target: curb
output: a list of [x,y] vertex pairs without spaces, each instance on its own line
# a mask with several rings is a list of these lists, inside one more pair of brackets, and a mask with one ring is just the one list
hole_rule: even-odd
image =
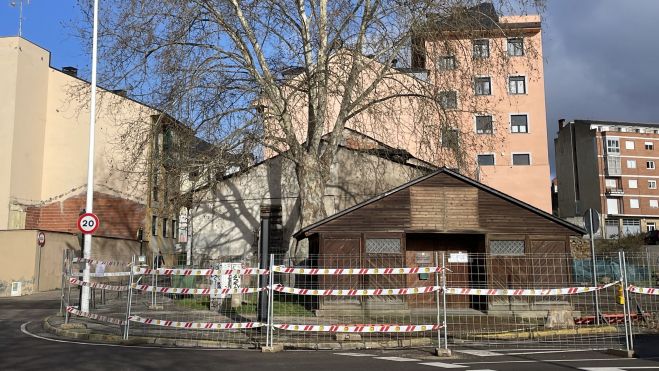
[[[81,340],[100,343],[122,345],[151,345],[186,348],[246,349],[262,349],[263,345],[258,343],[250,344],[240,344],[210,340],[196,340],[150,337],[142,336],[132,336],[125,341],[122,336],[117,335],[93,333],[91,329],[62,329],[50,323],[50,319],[58,316],[54,315],[46,317],[43,321],[43,327],[46,331],[66,339]],[[416,339],[403,339],[377,342],[371,341],[349,342],[305,343],[282,343],[281,348],[291,350],[354,350],[430,346],[433,341],[429,338],[418,338]]]

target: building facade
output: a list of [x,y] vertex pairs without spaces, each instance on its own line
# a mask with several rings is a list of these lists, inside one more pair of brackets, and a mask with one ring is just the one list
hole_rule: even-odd
[[[77,234],[76,223],[78,216],[85,207],[89,134],[89,83],[79,78],[75,67],[54,68],[50,66],[50,52],[21,37],[0,37],[0,126],[0,230],[36,230]],[[161,112],[129,98],[124,91],[112,91],[98,88],[94,162],[94,211],[99,217],[101,224],[94,236],[118,240],[138,241],[141,230],[143,250],[173,249],[179,234],[171,230],[178,228],[176,208],[164,204],[162,200],[168,193],[163,183],[164,176],[157,154],[162,152],[169,125]],[[144,150],[138,153],[130,149],[139,140],[145,143]],[[160,195],[160,201],[153,200],[153,194]],[[154,220],[156,233],[149,233],[152,229]],[[80,249],[74,245],[69,248]]]
[[659,159],[659,124],[584,120],[576,120],[569,122],[560,119],[558,135],[555,140],[556,156],[556,175],[558,179],[558,203],[559,217],[570,218],[580,217],[589,207],[597,210],[602,215],[600,236],[607,238],[636,234],[655,229],[659,221],[659,192],[657,185],[659,174],[656,169]]
[[[475,7],[467,9],[455,18],[430,16],[413,41],[411,60],[413,68],[427,69],[430,80],[437,88],[443,110],[442,114],[446,129],[441,134],[443,147],[456,135],[470,139],[471,147],[467,148],[466,171],[460,170],[464,174],[471,174],[479,181],[547,212],[551,212],[550,179],[547,139],[541,23],[539,15],[515,16],[499,16],[491,3],[483,3]],[[441,165],[453,167],[450,163]]]

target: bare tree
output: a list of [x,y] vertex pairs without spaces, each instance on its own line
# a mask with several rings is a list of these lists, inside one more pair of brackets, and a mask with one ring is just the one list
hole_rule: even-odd
[[[188,126],[195,136],[228,153],[254,154],[256,142],[263,151],[259,156],[282,155],[295,163],[303,226],[324,216],[322,200],[330,169],[343,138],[344,128],[350,127],[399,146],[407,147],[411,152],[435,163],[468,168],[464,155],[479,146],[497,146],[494,135],[489,144],[465,134],[453,143],[448,132],[465,112],[479,112],[483,107],[465,103],[457,110],[446,104],[440,79],[427,73],[410,56],[417,36],[440,31],[442,26],[464,31],[485,29],[504,38],[507,30],[497,28],[490,15],[481,11],[474,0],[332,0],[184,0],[132,0],[119,2],[102,2],[100,42],[101,80],[105,86],[127,89],[132,97],[151,104]],[[537,9],[540,0],[506,0],[498,2],[500,11],[522,13],[530,7]],[[449,83],[471,87],[476,65],[461,66],[465,80],[456,75]],[[471,52],[471,41],[450,45]],[[89,16],[89,0],[82,0],[82,10]]]

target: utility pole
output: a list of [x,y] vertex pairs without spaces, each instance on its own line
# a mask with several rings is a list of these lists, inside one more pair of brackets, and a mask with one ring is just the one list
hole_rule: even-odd
[[[23,4],[24,0],[19,0],[19,27],[18,36],[22,38],[22,32],[23,14]],[[17,5],[15,0],[12,0],[10,3],[11,6],[14,7]],[[30,0],[27,0],[27,5],[30,5]]]
[[[97,73],[96,69],[97,65],[97,39],[98,17],[98,0],[94,0],[93,21],[92,63],[91,87],[90,122],[89,134],[88,167],[86,205],[85,209],[87,213],[93,213],[94,174],[94,152],[95,130],[96,104],[96,97]],[[90,232],[84,235],[84,244],[83,255],[86,260],[83,272],[83,281],[89,282],[90,278],[90,266],[89,259],[91,258],[92,236]],[[89,286],[83,286],[80,309],[83,312],[89,312],[90,290]]]

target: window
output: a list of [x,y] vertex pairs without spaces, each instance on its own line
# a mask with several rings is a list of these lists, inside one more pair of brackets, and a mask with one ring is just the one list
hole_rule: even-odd
[[649,169],[655,169],[655,162],[653,161],[647,161],[646,164],[646,168]]
[[530,165],[530,154],[514,154],[512,155],[513,161],[513,165]]
[[609,157],[606,159],[607,163],[607,175],[612,176],[618,176],[622,174],[621,165],[621,159],[618,157]]
[[646,231],[652,231],[656,229],[656,225],[655,222],[646,222]]
[[366,244],[365,249],[366,253],[373,254],[397,254],[401,253],[401,243],[400,239],[396,238],[374,238],[372,239],[366,239]]
[[459,145],[459,133],[457,129],[453,128],[442,128],[442,142],[441,144],[443,148],[457,149]]
[[656,189],[657,187],[657,185],[656,180],[648,180],[648,189]]
[[635,149],[634,141],[626,141],[625,143],[625,147],[627,150],[631,150]]
[[479,167],[480,166],[490,166],[495,165],[495,156],[492,154],[484,154],[482,155],[478,155],[478,159],[477,157]]
[[617,199],[613,198],[608,198],[606,199],[607,205],[607,214],[612,215],[618,214],[619,212],[619,203]]
[[636,167],[636,160],[627,160],[627,168],[630,169],[635,169]]
[[485,39],[486,40],[474,40],[473,43],[473,58],[476,59],[481,59],[488,58],[489,56],[489,40]]
[[521,38],[509,38],[507,44],[507,51],[509,56],[523,56],[524,54],[524,50],[523,39]]
[[511,115],[511,132],[514,133],[528,133],[528,119],[527,115]]
[[151,231],[153,236],[157,236],[157,216],[152,216],[152,220]]
[[526,81],[524,76],[512,76],[510,77],[509,78],[509,93],[512,94],[526,94]]
[[619,237],[619,224],[618,220],[614,220],[608,219],[606,220],[605,221],[605,237],[608,238],[615,238]]
[[606,139],[607,147],[607,154],[619,154],[620,152],[620,146],[619,139],[615,138],[608,138]]
[[636,219],[623,219],[623,235],[627,236],[628,235],[632,235],[639,234],[641,230],[640,227],[640,220]]
[[456,68],[455,56],[441,56],[438,58],[437,65],[437,69],[441,71],[448,70],[452,70]]
[[651,199],[650,201],[649,199],[649,204],[650,208],[659,208],[659,201],[655,199]]
[[478,134],[492,134],[493,130],[493,121],[492,116],[487,115],[489,116],[476,116],[476,130]]
[[637,199],[631,199],[629,200],[630,206],[630,208],[634,209],[638,209],[639,207],[639,200]]
[[163,218],[162,223],[162,236],[164,237],[168,237],[167,232],[168,224],[168,220],[167,218]]
[[177,225],[177,221],[176,219],[172,219],[171,222],[171,237],[173,238],[177,238],[178,230]]
[[617,187],[617,180],[615,179],[605,179],[605,187],[608,189],[616,189]]
[[490,95],[491,93],[491,78],[489,77],[477,77],[474,79],[475,89],[475,94],[478,95]]
[[630,188],[634,189],[638,188],[638,181],[635,179],[630,179],[628,183],[629,187]]
[[519,256],[524,255],[525,245],[525,240],[491,240],[490,243],[490,251],[491,255],[506,256]]
[[644,145],[645,145],[645,149],[648,150],[653,150],[653,142],[645,142]]
[[439,102],[441,107],[445,109],[453,109],[457,108],[457,92],[453,91],[443,91],[439,93]]

